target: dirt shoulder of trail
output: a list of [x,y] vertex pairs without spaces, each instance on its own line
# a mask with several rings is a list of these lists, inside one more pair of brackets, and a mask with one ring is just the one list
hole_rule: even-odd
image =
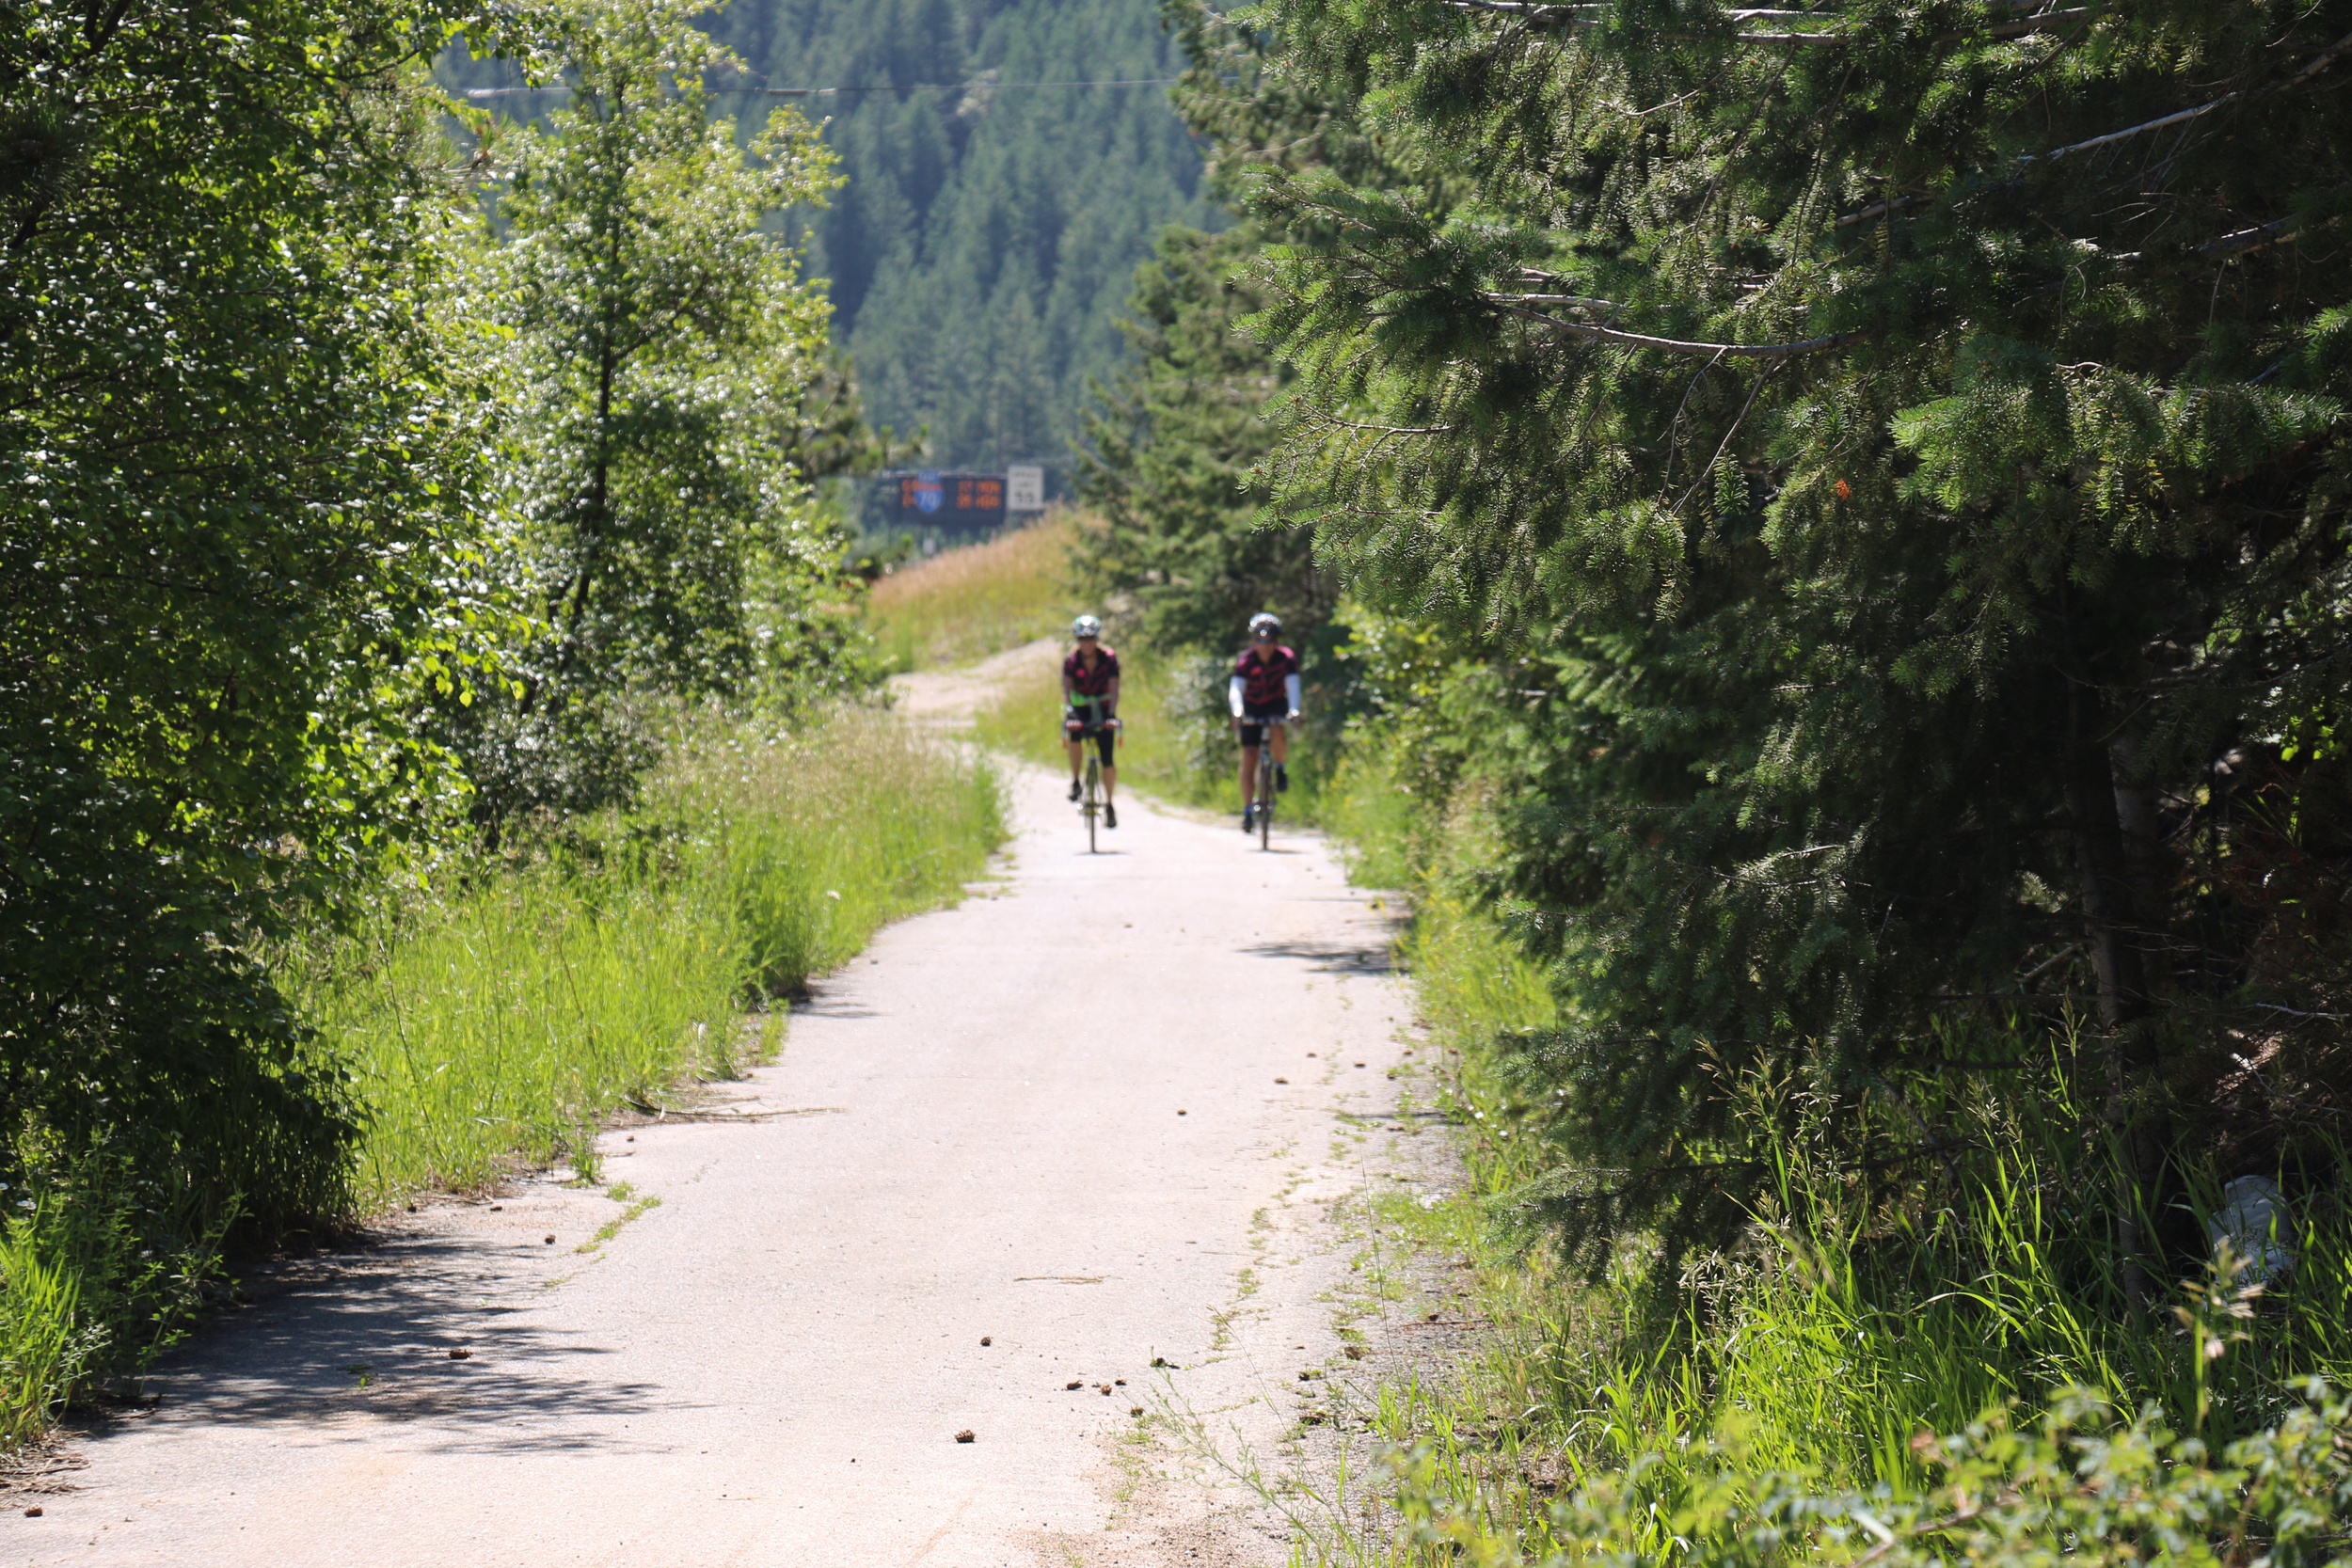
[[1059,663],[1060,641],[1048,637],[1027,642],[961,669],[918,672],[893,676],[890,681],[895,711],[926,727],[952,730],[970,727],[977,713],[1025,675]]

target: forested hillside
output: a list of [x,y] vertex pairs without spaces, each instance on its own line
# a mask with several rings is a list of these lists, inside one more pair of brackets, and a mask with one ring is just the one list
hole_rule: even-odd
[[[993,467],[1024,457],[1064,457],[1078,431],[1088,377],[1105,375],[1125,351],[1118,322],[1135,268],[1164,224],[1211,219],[1199,195],[1200,154],[1155,81],[1173,77],[1179,56],[1149,0],[740,0],[707,23],[765,87],[841,87],[837,95],[788,100],[831,121],[824,135],[848,182],[824,210],[794,214],[807,228],[807,274],[830,280],[836,341],[854,356],[870,417],[905,436],[927,424],[938,465]],[[1024,84],[1121,83],[1141,85],[1072,87]]]

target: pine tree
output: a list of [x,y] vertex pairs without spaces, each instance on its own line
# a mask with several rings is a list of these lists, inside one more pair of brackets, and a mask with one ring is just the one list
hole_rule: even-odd
[[[2352,198],[2352,7],[2185,3],[2131,10],[1886,0],[1769,14],[1669,3],[1272,0],[1283,89],[1374,115],[1406,178],[1377,185],[1261,156],[1252,211],[1293,242],[1269,253],[1261,330],[1300,377],[1264,480],[1359,596],[1548,676],[1502,882],[1556,974],[1571,1024],[1527,1046],[1527,1070],[1565,1091],[1557,1132],[1571,1164],[1551,1206],[1593,1238],[1643,1219],[1700,1236],[1738,1222],[1766,1164],[1739,1085],[1765,1074],[1857,1107],[1905,1072],[2007,1072],[2087,1012],[2122,1179],[2114,1240],[2139,1297],[2157,1249],[2141,1222],[2170,1151],[2246,1132],[2232,1052],[2270,1050],[2318,1104],[2343,1102],[2326,1022],[2282,1037],[2249,991],[2262,911],[2217,935],[2200,846],[2231,848],[2216,760],[2234,753],[2317,802],[2344,757],[2345,397],[2352,392],[2352,260],[2336,237]],[[2288,833],[2328,854],[2341,828],[2308,818]],[[2307,1012],[2327,964],[2280,977]]]
[[[1099,594],[1134,600],[1145,640],[1163,648],[1223,648],[1256,610],[1272,609],[1284,618],[1287,637],[1330,648],[1347,634],[1334,624],[1338,578],[1317,564],[1306,528],[1260,528],[1258,513],[1267,498],[1252,472],[1272,447],[1267,411],[1291,375],[1243,326],[1266,303],[1263,288],[1247,273],[1270,241],[1263,224],[1248,221],[1219,233],[1175,225],[1163,231],[1126,304],[1132,359],[1102,389],[1087,425],[1081,492],[1102,514],[1105,527],[1080,539],[1080,565]],[[1321,102],[1287,94],[1261,70],[1269,40],[1191,0],[1172,0],[1162,10],[1188,62],[1175,99],[1187,122],[1212,148],[1211,188],[1225,200],[1238,197],[1232,153],[1248,150],[1292,169],[1336,168],[1352,180],[1376,179],[1386,172],[1359,127]]]
[[1305,530],[1259,530],[1250,472],[1271,444],[1263,408],[1282,376],[1262,348],[1240,333],[1235,323],[1260,307],[1254,291],[1232,276],[1259,248],[1256,230],[1244,228],[1218,236],[1178,228],[1162,235],[1154,261],[1141,269],[1130,307],[1135,365],[1114,382],[1088,430],[1091,446],[1081,493],[1100,511],[1104,525],[1079,541],[1081,565],[1101,594],[1133,598],[1144,640],[1161,648],[1222,647],[1260,609],[1278,611],[1294,639],[1328,620],[1333,609],[1333,579],[1316,569]]

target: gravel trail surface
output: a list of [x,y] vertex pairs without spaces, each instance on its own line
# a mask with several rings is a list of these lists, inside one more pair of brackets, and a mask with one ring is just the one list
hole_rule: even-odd
[[286,1269],[160,1370],[157,1406],[96,1426],[76,1446],[78,1489],[40,1497],[41,1517],[7,1517],[0,1563],[380,1567],[922,1563],[939,1568],[1282,1563],[1288,1543],[1238,1488],[1204,1486],[1182,1458],[1187,1430],[1279,1452],[1312,1370],[1337,1360],[1333,1300],[1348,1296],[1350,1252],[1332,1210],[1367,1182],[1361,1120],[1392,1106],[1406,998],[1384,966],[1388,929],[1314,837],[1279,832],[1272,854],[1237,831],[1122,801],[1122,824],[1092,856],[1059,780],[1026,771],[1013,781],[1018,831],[1002,879],[950,909],[898,924],[793,1014],[781,1059],[722,1092],[705,1118],[615,1130],[602,1138],[604,1188],[525,1183],[501,1199],[434,1202],[375,1233],[373,1250]]

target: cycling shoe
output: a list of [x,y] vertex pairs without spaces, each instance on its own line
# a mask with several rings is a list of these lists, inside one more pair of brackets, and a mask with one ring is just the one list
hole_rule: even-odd
[[1275,770],[1275,784],[1278,792],[1286,792],[1289,786],[1286,767],[1277,764]]
[[1104,826],[1109,829],[1116,829],[1118,825],[1118,819],[1115,805],[1107,800],[1104,807]]
[[1241,830],[1245,832],[1250,832],[1255,824],[1255,816],[1254,805],[1246,806],[1241,820]]
[[1067,799],[1075,803],[1081,797],[1081,783],[1073,778],[1070,784]]

